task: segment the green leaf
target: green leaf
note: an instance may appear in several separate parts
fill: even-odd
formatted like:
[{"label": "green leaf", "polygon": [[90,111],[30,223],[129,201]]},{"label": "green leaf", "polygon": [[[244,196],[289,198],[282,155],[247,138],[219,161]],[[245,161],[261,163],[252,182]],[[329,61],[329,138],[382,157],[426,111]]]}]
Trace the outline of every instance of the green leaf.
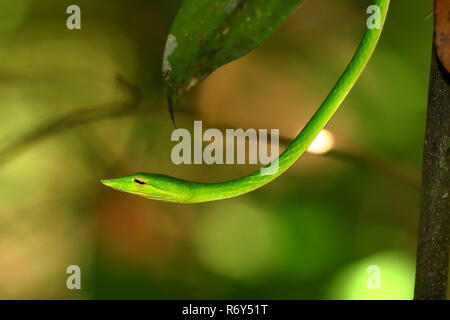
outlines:
[{"label": "green leaf", "polygon": [[173,110],[183,95],[219,67],[245,55],[258,46],[276,31],[277,27],[290,15],[303,0],[184,0],[174,21],[167,39],[163,63],[163,75],[165,82],[170,113],[173,121]]}]

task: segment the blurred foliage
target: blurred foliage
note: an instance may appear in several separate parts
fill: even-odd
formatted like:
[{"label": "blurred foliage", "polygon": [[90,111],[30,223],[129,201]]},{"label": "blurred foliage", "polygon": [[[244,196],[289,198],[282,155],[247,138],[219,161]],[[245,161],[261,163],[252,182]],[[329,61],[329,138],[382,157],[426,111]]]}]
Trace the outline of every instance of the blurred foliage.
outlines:
[{"label": "blurred foliage", "polygon": [[[126,93],[118,89],[115,80],[117,73],[139,89],[141,97],[138,109],[123,117],[104,119],[55,134],[21,151],[0,167],[0,298],[60,298],[64,299],[107,298],[209,298],[232,299],[250,298],[299,299],[411,298],[419,197],[417,190],[367,168],[325,157],[306,155],[284,175],[269,185],[248,195],[220,202],[188,206],[173,205],[140,199],[105,189],[98,179],[141,171],[168,173],[174,176],[202,181],[220,181],[241,176],[256,169],[251,166],[174,166],[170,160],[172,126],[165,106],[161,64],[167,34],[179,6],[179,0],[81,0],[76,3],[82,8],[82,30],[69,31],[65,26],[66,10],[71,1],[0,0],[0,150],[30,130],[74,111],[100,106],[113,106],[127,99]],[[180,107],[186,111],[179,117],[178,125],[192,127],[192,112],[207,123],[231,124],[236,127],[281,128],[282,135],[292,138],[309,118],[333,85],[351,57],[363,32],[369,1],[353,0],[332,1],[317,0],[305,2],[268,41],[249,55],[220,69],[188,95]],[[424,19],[433,1],[415,2],[394,1],[380,46],[362,78],[328,128],[334,134],[337,148],[371,151],[419,174],[423,140],[428,72],[431,48],[432,20]],[[66,267],[74,263],[82,268],[82,291],[66,290]],[[364,285],[369,265],[379,265],[382,271],[382,290],[369,292]]]}]

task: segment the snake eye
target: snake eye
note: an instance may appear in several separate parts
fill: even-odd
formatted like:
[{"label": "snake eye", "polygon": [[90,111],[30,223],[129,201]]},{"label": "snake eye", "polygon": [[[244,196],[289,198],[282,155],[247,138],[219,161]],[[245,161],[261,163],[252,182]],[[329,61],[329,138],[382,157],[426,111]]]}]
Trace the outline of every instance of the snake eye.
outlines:
[{"label": "snake eye", "polygon": [[138,187],[142,187],[148,184],[149,183],[145,180],[147,179],[141,178],[134,178],[134,182]]}]

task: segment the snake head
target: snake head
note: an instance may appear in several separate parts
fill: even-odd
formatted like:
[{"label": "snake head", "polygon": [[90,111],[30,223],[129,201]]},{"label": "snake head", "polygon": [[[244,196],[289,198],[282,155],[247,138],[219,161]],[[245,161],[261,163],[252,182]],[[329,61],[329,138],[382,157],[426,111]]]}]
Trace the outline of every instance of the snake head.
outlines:
[{"label": "snake head", "polygon": [[142,173],[136,173],[128,176],[110,179],[101,180],[102,184],[119,191],[135,195],[149,199],[159,200],[161,201],[179,203],[186,203],[189,195],[187,194],[185,190],[180,190],[181,186],[177,179],[165,175]]}]

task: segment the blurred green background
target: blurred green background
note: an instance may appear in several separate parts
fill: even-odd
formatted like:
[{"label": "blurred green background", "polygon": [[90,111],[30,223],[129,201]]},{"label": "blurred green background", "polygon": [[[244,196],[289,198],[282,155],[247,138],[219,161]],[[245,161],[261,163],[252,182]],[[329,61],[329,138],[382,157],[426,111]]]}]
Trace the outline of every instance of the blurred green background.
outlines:
[{"label": "blurred green background", "polygon": [[[180,2],[172,0],[77,0],[82,12],[82,31],[66,29],[66,9],[72,1],[0,0],[0,298],[5,299],[122,299],[412,299],[419,192],[405,177],[417,180],[420,175],[432,30],[432,19],[426,19],[433,1],[394,0],[379,48],[363,76],[328,128],[336,138],[335,150],[349,150],[366,161],[307,154],[287,173],[261,190],[231,200],[188,206],[161,203],[118,193],[99,184],[100,179],[142,171],[168,174],[182,178],[213,182],[240,177],[255,170],[255,166],[173,165],[170,158],[172,126],[165,103],[160,69],[166,36]],[[218,70],[187,97],[177,114],[178,126],[191,127],[194,119],[200,119],[214,127],[279,128],[282,135],[293,138],[320,104],[349,61],[364,30],[368,0],[306,0],[271,39],[249,55]],[[66,289],[66,267],[75,264],[82,268],[82,291]],[[367,268],[374,264],[381,268],[381,289],[371,291],[367,286]],[[132,86],[131,91],[116,81],[117,74]]]}]

